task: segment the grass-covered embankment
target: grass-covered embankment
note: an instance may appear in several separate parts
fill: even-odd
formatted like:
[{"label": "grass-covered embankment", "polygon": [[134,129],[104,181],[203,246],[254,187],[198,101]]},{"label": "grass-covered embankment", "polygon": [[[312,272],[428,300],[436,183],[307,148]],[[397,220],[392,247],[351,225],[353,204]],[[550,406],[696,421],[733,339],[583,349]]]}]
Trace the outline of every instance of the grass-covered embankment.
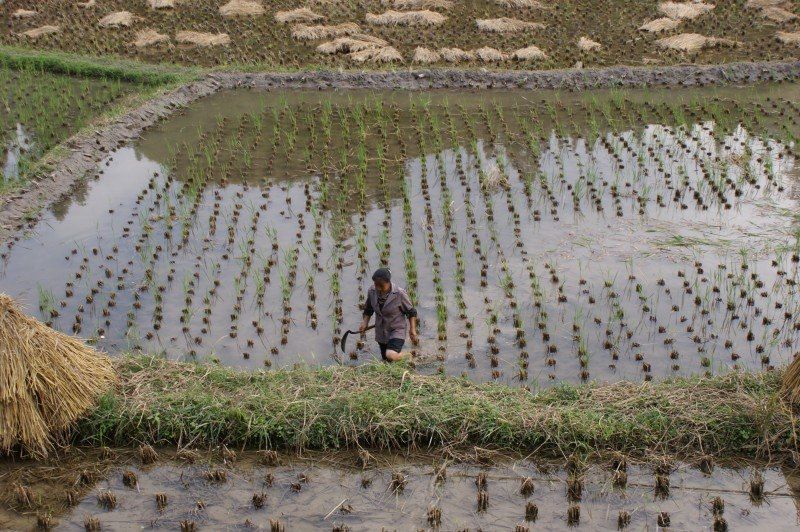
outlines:
[{"label": "grass-covered embankment", "polygon": [[706,453],[755,456],[793,450],[795,423],[791,412],[778,397],[780,373],[736,373],[710,378],[677,379],[658,383],[573,386],[563,385],[533,393],[499,384],[476,384],[455,377],[423,376],[404,366],[375,364],[358,367],[301,368],[264,372],[245,372],[215,366],[167,362],[154,357],[125,358],[117,364],[123,382],[119,390],[104,397],[98,407],[78,425],[74,437],[80,443],[128,446],[133,443],[213,445],[222,443],[234,447],[318,449],[359,445],[372,448],[395,448],[413,444],[420,446],[472,445],[557,454],[576,452],[615,451],[638,454],[663,453],[688,456]]}]

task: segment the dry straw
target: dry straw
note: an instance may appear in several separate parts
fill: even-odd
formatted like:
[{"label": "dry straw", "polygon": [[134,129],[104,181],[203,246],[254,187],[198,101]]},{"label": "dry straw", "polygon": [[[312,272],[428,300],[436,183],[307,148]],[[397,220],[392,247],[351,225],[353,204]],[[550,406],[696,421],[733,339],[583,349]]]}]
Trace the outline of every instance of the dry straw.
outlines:
[{"label": "dry straw", "polygon": [[350,53],[350,58],[357,62],[361,62],[370,61],[378,63],[384,63],[403,62],[403,58],[399,51],[389,45],[384,47],[373,47]]},{"label": "dry straw", "polygon": [[798,18],[795,14],[780,7],[774,6],[770,6],[762,9],[761,12],[764,17],[774,22],[781,23],[789,22]]},{"label": "dry straw", "polygon": [[11,16],[16,19],[20,19],[29,18],[33,17],[37,15],[37,11],[22,9],[20,8],[13,12]]},{"label": "dry straw", "polygon": [[652,33],[657,33],[667,31],[674,29],[680,25],[680,21],[672,19],[668,17],[663,17],[647,22],[638,29]]},{"label": "dry straw", "polygon": [[660,48],[671,49],[686,52],[694,52],[706,48],[718,46],[734,46],[738,44],[736,41],[722,38],[710,37],[694,33],[685,33],[667,37],[657,40],[656,43]]},{"label": "dry straw", "polygon": [[494,3],[502,7],[511,8],[536,9],[546,9],[550,7],[543,4],[537,0],[494,0]]},{"label": "dry straw", "polygon": [[34,28],[21,33],[22,35],[28,38],[33,39],[37,39],[42,36],[60,32],[60,27],[52,25],[45,25],[40,27]]},{"label": "dry straw", "polygon": [[366,19],[367,23],[377,25],[427,26],[434,26],[442,24],[448,18],[439,13],[430,10],[410,11],[403,12],[391,10],[385,12],[380,14],[366,13]]},{"label": "dry straw", "polygon": [[313,25],[299,24],[293,27],[291,33],[292,38],[297,40],[306,41],[333,38],[351,35],[360,31],[359,25],[352,23],[343,23],[336,25]]},{"label": "dry straw", "polygon": [[493,19],[476,19],[477,28],[482,31],[496,33],[506,33],[545,28],[544,24],[536,22],[525,21],[517,19],[504,17]]},{"label": "dry straw", "polygon": [[794,32],[788,32],[778,31],[777,34],[777,39],[781,42],[785,44],[796,44],[800,45],[800,31]]},{"label": "dry straw", "polygon": [[507,55],[499,50],[491,47],[483,47],[478,49],[474,50],[474,54],[476,58],[483,62],[499,62],[503,61],[507,59]]},{"label": "dry straw", "polygon": [[387,46],[387,42],[374,37],[358,35],[353,37],[341,37],[321,44],[316,48],[318,52],[331,55],[334,54],[358,52],[369,49],[381,48]]},{"label": "dry straw", "polygon": [[136,38],[133,42],[133,45],[140,48],[150,46],[169,41],[170,39],[168,35],[162,34],[153,29],[145,29],[136,33]]},{"label": "dry straw", "polygon": [[128,27],[131,26],[135,18],[131,12],[125,11],[121,11],[117,12],[114,12],[107,15],[100,19],[98,23],[101,27],[110,28]]},{"label": "dry straw", "polygon": [[264,7],[258,2],[247,0],[233,0],[219,7],[220,14],[224,17],[249,16],[261,15],[265,13]]},{"label": "dry straw", "polygon": [[53,435],[64,430],[95,404],[98,398],[112,387],[117,379],[110,359],[91,348],[78,339],[56,331],[23,313],[11,297],[0,293],[0,449],[7,452],[20,447],[31,453],[45,455],[52,446]]},{"label": "dry straw", "polygon": [[192,31],[180,31],[175,35],[175,40],[179,43],[186,44],[190,44],[203,47],[222,45],[228,45],[231,41],[229,35],[224,33],[216,34],[207,33]]},{"label": "dry straw", "polygon": [[659,12],[672,19],[693,19],[710,11],[716,7],[712,4],[707,4],[700,2],[661,2],[658,7]]},{"label": "dry straw", "polygon": [[596,51],[602,48],[601,44],[587,37],[581,36],[578,42],[578,46],[581,50],[586,51]]},{"label": "dry straw", "polygon": [[323,20],[323,16],[307,8],[299,8],[289,11],[280,11],[275,14],[275,20],[280,23],[285,23],[304,22],[302,23],[317,22]]},{"label": "dry straw", "polygon": [[148,3],[151,9],[157,10],[160,9],[169,9],[175,7],[175,0],[148,0]]},{"label": "dry straw", "polygon": [[784,372],[782,380],[782,386],[781,390],[783,395],[791,402],[797,404],[800,400],[800,356],[796,356]]},{"label": "dry straw", "polygon": [[438,52],[443,60],[450,63],[455,63],[466,62],[476,59],[473,52],[463,50],[459,48],[441,48]]},{"label": "dry straw", "polygon": [[401,10],[431,10],[435,9],[444,10],[448,10],[452,8],[454,4],[451,0],[383,0],[381,4]]},{"label": "dry straw", "polygon": [[517,50],[512,53],[512,58],[519,61],[526,61],[546,59],[546,55],[541,49],[534,45],[530,45],[530,46]]},{"label": "dry straw", "polygon": [[433,50],[423,47],[417,47],[414,52],[412,62],[420,64],[432,64],[438,62],[442,59],[441,55],[437,52]]}]

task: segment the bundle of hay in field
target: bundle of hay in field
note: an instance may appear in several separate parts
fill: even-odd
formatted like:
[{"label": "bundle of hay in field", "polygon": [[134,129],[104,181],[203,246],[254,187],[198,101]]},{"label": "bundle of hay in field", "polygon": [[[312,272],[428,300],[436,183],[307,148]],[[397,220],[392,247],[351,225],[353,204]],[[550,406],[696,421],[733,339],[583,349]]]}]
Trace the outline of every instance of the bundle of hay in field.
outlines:
[{"label": "bundle of hay in field", "polygon": [[483,62],[499,62],[503,61],[507,59],[507,55],[499,50],[491,47],[483,47],[478,49],[474,50],[474,54],[477,59]]},{"label": "bundle of hay in field", "polygon": [[779,41],[785,44],[796,44],[800,45],[800,31],[792,32],[787,32],[779,31],[776,35]]},{"label": "bundle of hay in field", "polygon": [[494,3],[502,7],[511,8],[538,9],[545,9],[550,7],[543,4],[537,0],[494,0]]},{"label": "bundle of hay in field", "polygon": [[52,25],[45,25],[40,27],[34,28],[21,33],[21,35],[31,39],[37,39],[40,37],[51,34],[60,32],[60,27]]},{"label": "bundle of hay in field", "polygon": [[131,12],[125,11],[120,11],[118,12],[114,12],[107,15],[100,19],[98,23],[101,27],[108,28],[112,28],[127,27],[131,26],[135,18]]},{"label": "bundle of hay in field", "polygon": [[578,42],[578,47],[583,51],[596,51],[602,48],[601,44],[587,37],[581,36]]},{"label": "bundle of hay in field", "polygon": [[16,10],[11,14],[12,18],[19,19],[30,18],[36,16],[37,12],[33,10],[29,10],[20,8]]},{"label": "bundle of hay in field", "polygon": [[330,55],[334,54],[358,52],[363,50],[370,49],[381,48],[389,45],[387,42],[379,38],[358,34],[350,37],[340,37],[331,41],[323,43],[316,47],[318,52]]},{"label": "bundle of hay in field", "polygon": [[160,9],[169,9],[175,7],[175,0],[148,0],[148,3],[151,9],[157,10]]},{"label": "bundle of hay in field", "polygon": [[648,22],[639,27],[639,30],[653,33],[657,33],[671,30],[680,25],[680,21],[666,17],[662,17]]},{"label": "bundle of hay in field", "polygon": [[195,45],[197,46],[206,47],[230,44],[231,40],[228,34],[224,33],[216,34],[192,31],[180,31],[176,33],[175,39],[178,43]]},{"label": "bundle of hay in field", "polygon": [[170,39],[168,35],[158,33],[155,29],[144,29],[136,33],[136,37],[132,44],[136,47],[142,48],[164,42],[168,42]]},{"label": "bundle of hay in field", "polygon": [[525,21],[507,17],[502,17],[493,19],[476,19],[477,28],[482,31],[496,33],[506,33],[545,28],[544,24],[536,22]]},{"label": "bundle of hay in field", "polygon": [[24,314],[11,297],[0,293],[0,449],[6,452],[21,448],[35,454],[46,454],[51,447],[53,435],[65,429],[76,420],[116,383],[117,378],[109,358],[86,345],[78,339],[59,332]]},{"label": "bundle of hay in field", "polygon": [[798,18],[797,15],[781,7],[775,6],[770,6],[762,9],[761,12],[764,17],[774,22],[781,23],[789,22]]},{"label": "bundle of hay in field", "polygon": [[705,48],[719,46],[735,46],[739,44],[735,41],[723,38],[711,37],[693,33],[685,33],[663,38],[656,41],[657,45],[662,48],[676,50],[686,52],[694,52]]},{"label": "bundle of hay in field", "polygon": [[299,24],[293,27],[291,33],[292,38],[297,40],[304,41],[333,38],[351,35],[360,31],[360,27],[354,23],[343,23],[336,25],[313,25]]},{"label": "bundle of hay in field", "polygon": [[448,10],[452,8],[454,4],[451,0],[383,0],[382,4],[402,10],[431,10],[433,9]]},{"label": "bundle of hay in field", "polygon": [[474,53],[457,48],[440,48],[438,52],[443,60],[450,63],[454,63],[467,62],[475,59]]},{"label": "bundle of hay in field", "polygon": [[299,8],[289,11],[280,11],[275,14],[275,20],[280,23],[288,23],[301,22],[305,23],[316,22],[323,20],[323,16],[307,8]]},{"label": "bundle of hay in field", "polygon": [[265,9],[259,2],[248,0],[231,0],[231,1],[219,7],[219,12],[223,17],[252,16],[261,15],[265,13]]},{"label": "bundle of hay in field", "polygon": [[443,23],[448,18],[439,13],[430,10],[412,11],[407,11],[403,12],[391,10],[385,12],[381,14],[366,13],[366,21],[371,24],[380,25],[424,26],[435,26]]},{"label": "bundle of hay in field", "polygon": [[351,59],[357,62],[361,62],[370,61],[378,63],[384,63],[403,62],[403,58],[399,51],[389,45],[384,47],[374,47],[352,52],[348,55]]},{"label": "bundle of hay in field", "polygon": [[512,58],[519,61],[526,61],[546,59],[547,55],[540,49],[534,45],[530,45],[530,46],[517,50],[512,53]]},{"label": "bundle of hay in field", "polygon": [[672,19],[693,19],[714,9],[715,5],[711,4],[707,4],[700,2],[677,2],[667,1],[659,4],[658,8],[659,12]]},{"label": "bundle of hay in field", "polygon": [[442,59],[441,55],[437,52],[433,50],[423,47],[417,47],[414,52],[412,62],[420,64],[432,64],[438,62]]}]

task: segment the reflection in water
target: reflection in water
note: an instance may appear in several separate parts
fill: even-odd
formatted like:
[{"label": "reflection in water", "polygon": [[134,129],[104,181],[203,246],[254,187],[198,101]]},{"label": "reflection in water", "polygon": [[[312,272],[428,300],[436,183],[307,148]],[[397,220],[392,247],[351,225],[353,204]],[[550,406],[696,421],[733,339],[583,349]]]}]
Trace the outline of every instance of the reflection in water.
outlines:
[{"label": "reflection in water", "polygon": [[10,133],[10,137],[6,142],[5,151],[5,161],[3,167],[3,176],[6,181],[11,181],[17,179],[20,174],[21,167],[26,164],[27,159],[27,155],[33,148],[33,142],[31,137],[22,124],[17,123],[14,131]]},{"label": "reflection in water", "polygon": [[[517,93],[498,93],[490,98],[458,93],[376,95],[223,93],[198,104],[147,134],[137,145],[114,152],[75,202],[59,203],[31,237],[11,249],[2,278],[4,288],[59,329],[93,338],[104,350],[164,352],[172,358],[210,358],[246,368],[286,366],[301,361],[313,364],[354,363],[376,355],[371,342],[353,343],[354,352],[337,353],[336,338],[359,321],[359,306],[372,269],[387,264],[416,299],[421,321],[420,371],[440,371],[534,387],[562,381],[642,379],[771,367],[787,360],[798,340],[796,280],[792,213],[799,207],[791,192],[797,174],[792,135],[783,115],[800,112],[778,93],[728,90],[724,92],[608,92],[590,96],[547,94],[539,101]],[[767,110],[765,96],[778,106]]]}]

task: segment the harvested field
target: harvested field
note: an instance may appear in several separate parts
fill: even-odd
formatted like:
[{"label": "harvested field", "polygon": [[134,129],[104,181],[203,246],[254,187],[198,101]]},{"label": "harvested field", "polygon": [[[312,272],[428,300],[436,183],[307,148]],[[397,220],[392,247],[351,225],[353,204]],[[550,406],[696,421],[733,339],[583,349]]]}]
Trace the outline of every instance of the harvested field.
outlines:
[{"label": "harvested field", "polygon": [[344,327],[354,327],[370,271],[387,263],[414,297],[420,311],[422,342],[415,350],[420,369],[529,386],[566,381],[640,380],[765,368],[787,362],[797,339],[792,195],[797,113],[794,84],[758,90],[615,91],[582,96],[557,93],[521,101],[516,93],[492,96],[388,94],[328,95],[298,92],[268,94],[246,91],[219,94],[193,106],[148,134],[135,145],[113,152],[90,182],[82,203],[63,202],[31,230],[31,235],[7,249],[3,281],[30,309],[57,328],[89,337],[108,352],[141,350],[253,368],[289,366],[297,362],[358,364],[375,356],[372,341],[353,339],[345,353],[335,347]]},{"label": "harvested field", "polygon": [[[351,30],[333,30],[357,24],[385,42],[410,63],[417,48],[475,50],[491,48],[510,54],[534,44],[547,55],[536,59],[536,69],[623,65],[639,65],[655,62],[665,65],[685,62],[684,51],[657,46],[656,40],[676,32],[735,40],[742,43],[742,47],[708,46],[696,49],[697,61],[707,64],[747,60],[760,61],[796,58],[797,46],[775,39],[776,30],[793,32],[797,10],[785,2],[757,6],[731,0],[714,3],[644,1],[631,3],[578,1],[571,4],[556,2],[543,6],[541,2],[525,0],[482,1],[478,4],[445,0],[370,0],[364,3],[318,2],[299,4],[283,1],[268,3],[257,0],[196,0],[176,3],[171,7],[161,4],[118,2],[86,8],[75,2],[14,0],[0,6],[0,19],[7,21],[0,33],[0,44],[35,46],[42,49],[133,58],[147,62],[210,66],[227,65],[252,65],[252,69],[300,69],[310,65],[327,68],[359,68],[347,54],[322,54],[316,50],[321,41],[348,35]],[[183,45],[169,46],[163,43],[135,47],[136,33],[145,28],[173,38],[180,32],[230,36],[226,46]],[[456,61],[461,67],[526,68],[525,62],[485,62],[475,55]],[[102,27],[97,23],[109,14],[129,12],[129,26]],[[590,54],[575,45],[582,35],[604,45]],[[443,66],[454,63],[443,56],[435,63],[423,63]],[[59,26],[61,31],[50,33],[38,28]],[[19,12],[37,11],[35,16],[14,16]],[[392,69],[391,63],[370,68]],[[300,24],[317,29],[294,28]]]}]

